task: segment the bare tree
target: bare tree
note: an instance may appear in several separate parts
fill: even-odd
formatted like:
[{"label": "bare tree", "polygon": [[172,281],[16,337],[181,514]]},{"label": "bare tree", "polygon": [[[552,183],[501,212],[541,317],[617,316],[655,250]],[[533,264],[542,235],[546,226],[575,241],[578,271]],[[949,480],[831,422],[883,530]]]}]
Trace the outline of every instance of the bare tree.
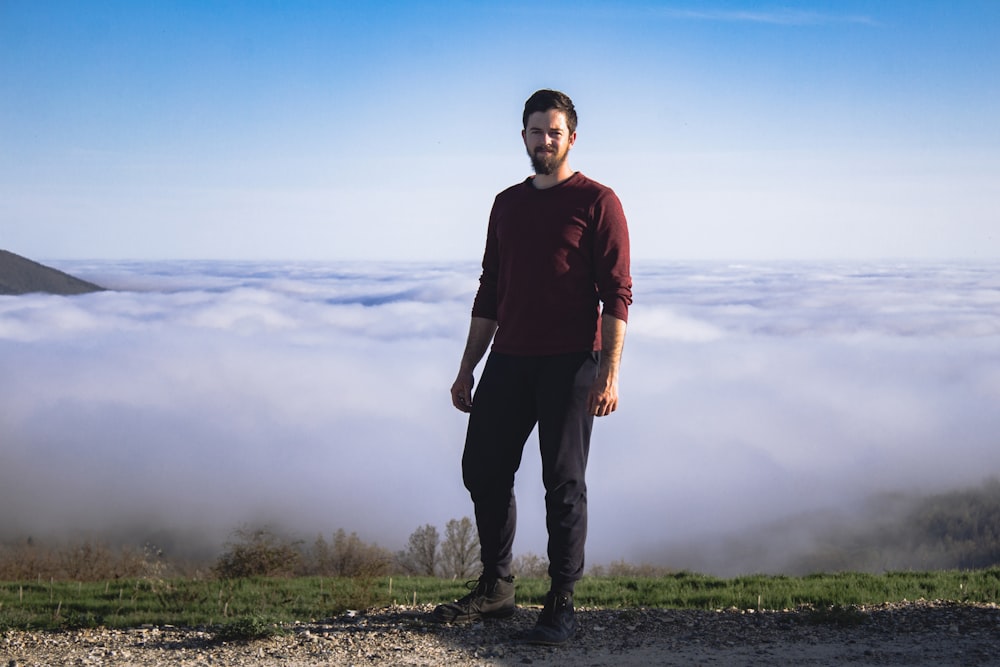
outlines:
[{"label": "bare tree", "polygon": [[445,537],[441,550],[441,569],[443,576],[454,578],[468,578],[474,575],[478,569],[480,560],[479,556],[480,546],[476,528],[469,517],[464,517],[460,520],[451,519],[446,526]]},{"label": "bare tree", "polygon": [[548,560],[532,552],[529,552],[518,556],[514,559],[512,569],[518,576],[528,578],[544,578],[548,576]]},{"label": "bare tree", "polygon": [[330,576],[335,574],[333,570],[333,560],[331,547],[322,534],[318,534],[316,539],[308,552],[305,574],[313,574],[323,576]]},{"label": "bare tree", "polygon": [[389,570],[392,558],[391,553],[375,544],[368,544],[362,541],[354,531],[348,535],[343,529],[338,529],[334,536],[331,558],[334,573],[338,576],[349,577],[377,576],[383,574]]},{"label": "bare tree", "polygon": [[339,528],[334,535],[332,545],[320,534],[311,547],[305,552],[302,574],[354,578],[372,576],[378,576],[390,572],[392,561],[392,553],[376,544],[365,543],[353,532],[349,534]]},{"label": "bare tree", "polygon": [[438,553],[439,535],[437,530],[434,526],[427,524],[413,532],[409,538],[407,549],[399,554],[399,563],[405,570],[414,574],[435,577],[438,565]]}]

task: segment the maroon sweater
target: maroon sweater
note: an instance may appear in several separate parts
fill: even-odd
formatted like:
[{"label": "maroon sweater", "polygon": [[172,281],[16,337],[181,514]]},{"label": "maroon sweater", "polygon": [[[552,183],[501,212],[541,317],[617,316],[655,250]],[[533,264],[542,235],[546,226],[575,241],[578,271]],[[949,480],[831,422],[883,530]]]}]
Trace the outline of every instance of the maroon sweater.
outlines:
[{"label": "maroon sweater", "polygon": [[536,190],[530,178],[503,191],[496,197],[490,217],[480,284],[471,315],[498,321],[492,350],[517,355],[544,355],[601,349],[600,310],[626,322],[632,299],[628,229],[620,201],[611,189],[577,173],[553,188]]}]

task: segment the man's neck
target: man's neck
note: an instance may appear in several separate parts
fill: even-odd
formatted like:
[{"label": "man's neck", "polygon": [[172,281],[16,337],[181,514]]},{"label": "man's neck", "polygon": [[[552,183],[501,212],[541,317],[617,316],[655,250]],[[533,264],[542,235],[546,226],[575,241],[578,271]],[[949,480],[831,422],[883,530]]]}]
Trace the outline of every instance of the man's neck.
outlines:
[{"label": "man's neck", "polygon": [[532,179],[532,183],[535,188],[541,190],[553,187],[569,179],[575,173],[568,165],[564,164],[558,171],[552,174],[536,174]]}]

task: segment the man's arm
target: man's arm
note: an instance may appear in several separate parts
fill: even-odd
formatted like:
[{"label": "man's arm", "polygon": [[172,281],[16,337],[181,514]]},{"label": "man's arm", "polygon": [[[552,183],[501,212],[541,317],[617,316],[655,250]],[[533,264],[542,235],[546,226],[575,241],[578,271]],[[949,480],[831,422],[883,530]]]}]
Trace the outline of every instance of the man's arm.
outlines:
[{"label": "man's arm", "polygon": [[470,412],[472,404],[472,391],[474,383],[474,369],[485,354],[497,329],[497,324],[495,320],[479,317],[472,317],[466,345],[463,353],[457,378],[451,388],[451,394],[453,405],[458,409],[464,412]]},{"label": "man's arm", "polygon": [[616,410],[618,403],[618,376],[626,329],[626,322],[605,312],[602,316],[601,332],[602,340],[601,362],[597,377],[590,391],[588,398],[588,410],[596,416],[607,416]]}]

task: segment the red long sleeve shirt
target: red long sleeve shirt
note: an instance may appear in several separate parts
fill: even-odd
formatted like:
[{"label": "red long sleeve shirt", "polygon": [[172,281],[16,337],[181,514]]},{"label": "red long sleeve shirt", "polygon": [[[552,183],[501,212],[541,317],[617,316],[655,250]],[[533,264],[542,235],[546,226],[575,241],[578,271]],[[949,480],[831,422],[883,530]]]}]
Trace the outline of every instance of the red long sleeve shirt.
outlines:
[{"label": "red long sleeve shirt", "polygon": [[519,355],[543,355],[595,350],[601,348],[600,315],[602,311],[626,322],[632,299],[628,229],[620,201],[611,189],[577,173],[553,188],[535,189],[530,178],[501,192],[495,200],[490,217],[479,287],[471,315],[495,320],[499,324],[491,349],[503,353]]}]

